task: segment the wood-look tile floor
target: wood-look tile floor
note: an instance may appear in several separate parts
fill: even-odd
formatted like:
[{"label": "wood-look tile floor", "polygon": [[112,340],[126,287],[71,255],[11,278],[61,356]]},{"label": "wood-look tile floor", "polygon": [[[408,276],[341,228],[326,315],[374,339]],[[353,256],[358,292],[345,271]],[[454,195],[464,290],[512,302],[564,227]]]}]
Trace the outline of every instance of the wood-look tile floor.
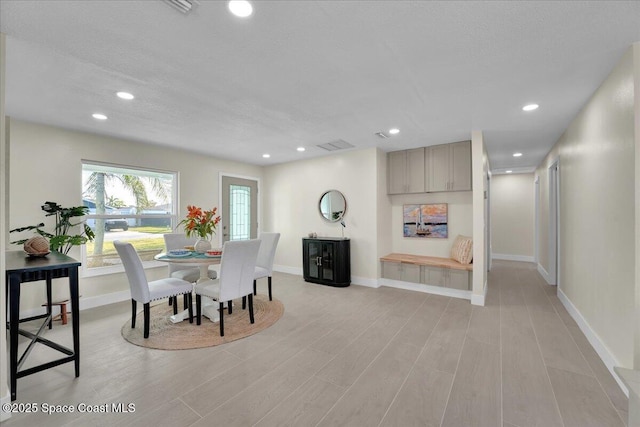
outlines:
[{"label": "wood-look tile floor", "polygon": [[[81,311],[81,377],[74,378],[71,363],[18,380],[18,402],[71,406],[75,413],[16,414],[2,425],[13,426],[262,426],[405,426],[589,427],[625,426],[627,415],[627,399],[555,294],[555,288],[545,284],[533,264],[499,261],[492,265],[486,307],[476,307],[463,300],[384,287],[375,289],[358,286],[335,288],[307,283],[297,276],[275,273],[273,294],[285,304],[285,315],[272,327],[248,338],[217,347],[182,351],[164,351],[141,348],[125,342],[119,328],[130,319],[130,302]],[[78,412],[82,405],[134,404],[136,410],[125,413]],[[58,324],[45,335],[70,344],[70,327]],[[52,353],[38,345],[27,364],[43,360]],[[259,283],[259,292],[266,292],[266,283]]]}]

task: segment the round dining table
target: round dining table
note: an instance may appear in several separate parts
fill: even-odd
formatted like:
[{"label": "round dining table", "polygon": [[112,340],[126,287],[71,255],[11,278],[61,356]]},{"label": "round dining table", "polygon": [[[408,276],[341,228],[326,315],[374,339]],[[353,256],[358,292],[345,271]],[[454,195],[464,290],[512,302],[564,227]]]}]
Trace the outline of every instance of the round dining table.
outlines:
[{"label": "round dining table", "polygon": [[[165,253],[160,253],[153,258],[158,261],[170,263],[175,263],[187,266],[197,266],[200,271],[200,276],[197,282],[199,284],[211,280],[208,276],[208,269],[210,265],[220,264],[221,259],[221,255],[212,256],[195,252],[189,252],[188,254],[176,256]],[[207,317],[213,322],[219,322],[218,304],[210,298],[202,296],[202,314]],[[188,309],[183,311],[169,317],[172,323],[177,323],[189,318]]]}]

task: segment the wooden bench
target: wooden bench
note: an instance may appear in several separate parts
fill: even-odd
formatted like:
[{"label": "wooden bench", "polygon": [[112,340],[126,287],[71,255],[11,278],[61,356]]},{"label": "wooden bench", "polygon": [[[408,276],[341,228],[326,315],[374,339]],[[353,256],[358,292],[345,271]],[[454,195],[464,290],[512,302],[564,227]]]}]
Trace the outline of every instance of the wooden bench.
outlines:
[{"label": "wooden bench", "polygon": [[410,264],[432,266],[452,269],[472,271],[473,269],[473,264],[462,264],[450,258],[435,257],[429,256],[424,256],[396,253],[392,253],[381,258],[380,260],[384,262],[398,262]]},{"label": "wooden bench", "polygon": [[450,258],[414,255],[410,254],[392,253],[380,258],[382,265],[382,277],[388,279],[463,290],[471,290],[473,264],[462,264]]}]

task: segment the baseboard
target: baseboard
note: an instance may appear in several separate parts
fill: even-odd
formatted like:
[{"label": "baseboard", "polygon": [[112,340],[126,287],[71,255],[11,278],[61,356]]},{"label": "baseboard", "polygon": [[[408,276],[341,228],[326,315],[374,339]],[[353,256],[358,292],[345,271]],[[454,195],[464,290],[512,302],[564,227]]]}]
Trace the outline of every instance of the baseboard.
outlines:
[{"label": "baseboard", "polygon": [[505,254],[501,254],[493,253],[492,255],[492,259],[497,260],[519,261],[524,262],[533,262],[535,261],[533,256],[517,255]]},{"label": "baseboard", "polygon": [[549,278],[549,274],[544,268],[541,264],[538,263],[537,266],[537,270],[539,273],[543,278],[549,285],[552,285]]},{"label": "baseboard", "polygon": [[294,267],[279,265],[274,265],[273,268],[274,271],[291,274],[301,276],[303,275],[303,270],[302,268]]},{"label": "baseboard", "polygon": [[385,286],[395,288],[408,290],[457,298],[469,300],[471,299],[472,295],[471,291],[467,291],[430,285],[400,281],[382,278],[378,280],[379,286]]},{"label": "baseboard", "polygon": [[7,411],[4,410],[5,406],[11,403],[11,396],[10,391],[8,391],[6,396],[4,396],[0,399],[0,403],[3,409],[0,410],[0,422],[3,422],[11,418],[11,412]]},{"label": "baseboard", "polygon": [[379,282],[379,280],[375,279],[365,278],[356,276],[352,276],[351,278],[351,282],[353,285],[366,286],[364,287],[378,288],[381,286]]},{"label": "baseboard", "polygon": [[484,286],[484,291],[482,295],[478,295],[474,294],[471,295],[471,304],[473,305],[480,306],[484,306],[485,304],[486,297],[488,290],[488,283],[489,282],[485,281]]},{"label": "baseboard", "polygon": [[557,289],[557,295],[560,300],[567,311],[576,322],[578,326],[593,347],[624,393],[629,397],[629,391],[614,369],[615,366],[622,366],[619,362],[608,349],[604,343],[590,326],[586,320],[561,289]]},{"label": "baseboard", "polygon": [[82,297],[80,300],[80,310],[83,310],[97,307],[115,303],[125,301],[131,300],[131,294],[130,290],[126,290],[97,296],[93,297]]}]

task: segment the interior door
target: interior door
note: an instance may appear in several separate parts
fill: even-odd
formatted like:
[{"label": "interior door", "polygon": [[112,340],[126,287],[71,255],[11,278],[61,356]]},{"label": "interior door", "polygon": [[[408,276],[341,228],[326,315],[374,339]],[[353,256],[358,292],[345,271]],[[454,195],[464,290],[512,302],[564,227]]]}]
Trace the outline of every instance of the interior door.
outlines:
[{"label": "interior door", "polygon": [[228,176],[222,176],[222,217],[221,221],[223,233],[222,234],[223,243],[230,240],[245,240],[257,238],[258,223],[257,218],[257,206],[258,184],[256,180],[247,179]]}]

